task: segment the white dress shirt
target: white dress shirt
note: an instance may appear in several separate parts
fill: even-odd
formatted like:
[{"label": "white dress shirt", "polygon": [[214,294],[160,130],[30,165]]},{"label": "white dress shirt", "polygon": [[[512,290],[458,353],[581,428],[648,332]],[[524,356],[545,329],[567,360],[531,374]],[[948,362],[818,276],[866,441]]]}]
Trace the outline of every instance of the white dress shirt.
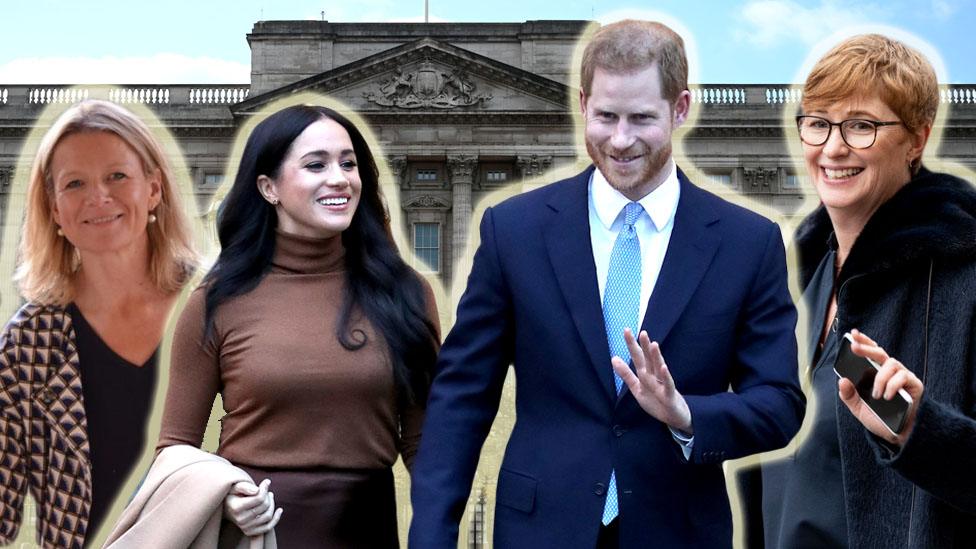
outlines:
[{"label": "white dress shirt", "polygon": [[[641,279],[639,320],[643,320],[652,291],[659,275],[671,236],[680,190],[675,168],[671,161],[669,175],[658,187],[638,201],[646,214],[638,217],[634,227],[640,243],[641,261]],[[623,213],[625,206],[632,201],[611,186],[600,171],[595,169],[589,185],[589,213],[590,233],[601,303],[604,297],[611,253],[616,237],[622,228],[624,219]]]},{"label": "white dress shirt", "polygon": [[[669,159],[668,176],[657,188],[638,200],[646,213],[639,216],[634,226],[639,241],[641,256],[641,276],[639,324],[643,322],[647,309],[648,303],[661,270],[673,230],[675,214],[680,195],[680,187],[674,162]],[[611,254],[616,237],[622,228],[624,219],[623,213],[625,206],[632,201],[611,186],[599,169],[595,169],[589,182],[588,201],[590,235],[601,303],[603,302]],[[672,429],[672,434],[681,447],[686,460],[690,455],[694,437],[686,437]]]}]

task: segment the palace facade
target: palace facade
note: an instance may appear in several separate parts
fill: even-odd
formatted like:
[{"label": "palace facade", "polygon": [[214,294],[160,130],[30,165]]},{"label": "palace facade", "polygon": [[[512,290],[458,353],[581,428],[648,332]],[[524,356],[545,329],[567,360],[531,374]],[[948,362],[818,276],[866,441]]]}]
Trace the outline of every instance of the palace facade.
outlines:
[{"label": "palace facade", "polygon": [[[379,141],[399,193],[396,204],[419,270],[435,275],[449,286],[454,280],[462,286],[467,272],[457,272],[478,205],[490,193],[532,180],[541,181],[551,172],[585,163],[586,156],[576,138],[577,73],[574,51],[590,21],[529,21],[522,23],[332,23],[325,21],[261,21],[246,35],[251,51],[251,82],[220,85],[60,86],[0,85],[0,200],[7,205],[11,194],[24,191],[12,185],[15,170],[30,168],[20,163],[20,152],[41,111],[52,103],[71,103],[90,96],[149,107],[170,130],[181,147],[201,212],[212,212],[212,203],[226,175],[228,157],[240,127],[275,102],[298,93],[311,92],[335,98],[365,117]],[[800,93],[796,84],[701,84],[693,86],[694,125],[685,131],[676,155],[679,165],[698,168],[695,174],[729,197],[745,196],[790,218],[801,214],[812,193],[786,141],[797,137],[789,118],[798,109]],[[494,478],[514,416],[510,378],[503,408],[488,441],[462,528],[462,547],[488,546],[493,510]],[[942,86],[942,107],[946,114],[933,134],[943,136],[936,155],[969,168],[976,167],[976,85]],[[399,474],[402,530],[409,522],[405,476]],[[4,206],[1,214],[4,226],[20,225],[20,214]]]}]

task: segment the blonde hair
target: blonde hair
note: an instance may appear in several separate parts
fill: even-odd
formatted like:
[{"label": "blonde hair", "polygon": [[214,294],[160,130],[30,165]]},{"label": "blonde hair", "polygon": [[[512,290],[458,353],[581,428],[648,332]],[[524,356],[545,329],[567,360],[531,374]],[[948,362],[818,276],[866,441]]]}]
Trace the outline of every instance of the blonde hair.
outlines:
[{"label": "blonde hair", "polygon": [[876,95],[896,114],[910,133],[934,122],[939,103],[939,92],[937,78],[933,67],[921,53],[903,43],[879,34],[853,36],[837,45],[815,64],[804,85],[802,103],[803,111],[818,110],[840,101]]},{"label": "blonde hair", "polygon": [[157,221],[148,225],[150,277],[155,286],[165,292],[173,292],[181,288],[198,262],[189,224],[180,202],[170,166],[159,142],[144,123],[128,110],[109,102],[98,100],[85,100],[64,112],[41,139],[30,173],[27,192],[25,216],[19,250],[19,262],[14,277],[25,299],[45,305],[65,305],[75,297],[74,278],[80,264],[80,257],[70,242],[57,234],[58,228],[52,216],[54,185],[50,169],[53,152],[62,139],[69,135],[87,132],[108,132],[121,138],[139,158],[145,175],[158,170],[160,178],[160,201],[154,210]]},{"label": "blonde hair", "polygon": [[584,93],[590,95],[595,68],[599,67],[614,72],[633,72],[644,68],[657,61],[659,70],[663,97],[672,102],[676,100],[681,92],[688,89],[688,65],[683,42],[680,36],[667,26],[657,22],[627,19],[607,25],[598,29],[584,50],[581,63],[581,85]]}]

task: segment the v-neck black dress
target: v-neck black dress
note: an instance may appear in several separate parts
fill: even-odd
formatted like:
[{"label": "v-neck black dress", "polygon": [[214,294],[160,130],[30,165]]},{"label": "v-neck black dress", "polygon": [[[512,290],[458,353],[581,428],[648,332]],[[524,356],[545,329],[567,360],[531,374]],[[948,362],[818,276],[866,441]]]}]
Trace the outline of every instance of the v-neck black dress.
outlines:
[{"label": "v-neck black dress", "polygon": [[141,366],[134,365],[115,353],[99,336],[73,302],[67,307],[75,332],[75,341],[78,352],[91,461],[92,481],[92,503],[87,531],[90,540],[101,525],[128,476],[141,457],[145,444],[145,427],[151,410],[157,377],[158,350]]}]

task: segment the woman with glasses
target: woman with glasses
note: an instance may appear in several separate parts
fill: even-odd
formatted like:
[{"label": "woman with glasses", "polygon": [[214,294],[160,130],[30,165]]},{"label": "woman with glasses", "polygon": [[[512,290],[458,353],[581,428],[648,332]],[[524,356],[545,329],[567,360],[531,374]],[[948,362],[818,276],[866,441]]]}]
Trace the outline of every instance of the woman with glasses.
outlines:
[{"label": "woman with glasses", "polygon": [[[808,330],[808,378],[813,409],[794,453],[783,460],[762,465],[764,546],[781,548],[888,547],[962,547],[976,539],[976,311],[976,193],[967,181],[926,170],[920,163],[940,101],[935,72],[921,53],[881,35],[862,35],[843,41],[819,60],[806,80],[798,128],[807,169],[822,203],[799,227],[795,236]],[[865,386],[871,397],[888,403],[905,402],[904,423],[892,429],[875,414],[850,381],[833,371],[845,360],[844,335],[851,332],[850,359],[869,358],[881,367]]]}]

